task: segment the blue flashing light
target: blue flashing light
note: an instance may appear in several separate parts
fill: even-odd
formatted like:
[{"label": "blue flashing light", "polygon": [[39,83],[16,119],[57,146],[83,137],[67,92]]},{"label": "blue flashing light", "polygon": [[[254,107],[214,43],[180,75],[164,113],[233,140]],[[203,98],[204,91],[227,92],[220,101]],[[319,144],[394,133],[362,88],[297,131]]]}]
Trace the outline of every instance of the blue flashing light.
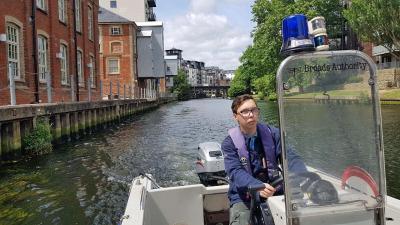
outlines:
[{"label": "blue flashing light", "polygon": [[282,47],[281,52],[285,54],[289,54],[293,52],[302,51],[306,51],[315,50],[314,45],[313,39],[310,37],[308,29],[308,21],[306,16],[302,14],[297,14],[286,17],[283,21],[282,26],[282,33],[283,43]]},{"label": "blue flashing light", "polygon": [[283,37],[284,41],[286,41],[291,37],[299,39],[308,39],[309,34],[308,29],[307,17],[305,15],[299,14],[295,14],[297,15],[292,15],[285,18],[282,23],[282,29]]}]

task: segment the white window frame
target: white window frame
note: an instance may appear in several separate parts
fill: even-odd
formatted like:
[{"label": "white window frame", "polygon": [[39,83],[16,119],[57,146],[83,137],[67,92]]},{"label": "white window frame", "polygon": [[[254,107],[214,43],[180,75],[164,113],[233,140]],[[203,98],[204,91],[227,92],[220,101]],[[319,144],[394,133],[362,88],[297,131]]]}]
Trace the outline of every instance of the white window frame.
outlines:
[{"label": "white window frame", "polygon": [[[120,59],[118,58],[108,58],[107,61],[107,70],[108,74],[120,74]],[[111,61],[116,61],[118,65],[111,67]]]},{"label": "white window frame", "polygon": [[37,41],[38,43],[38,67],[39,81],[42,82],[46,82],[46,75],[48,72],[48,55],[47,51],[48,47],[47,39],[46,37],[42,35],[38,35]]},{"label": "white window frame", "polygon": [[64,22],[62,23],[67,23],[67,7],[66,0],[58,0],[58,15],[59,21]]},{"label": "white window frame", "polygon": [[18,79],[17,80],[21,79],[21,73],[20,68],[21,64],[20,57],[21,59],[20,52],[20,28],[16,25],[12,23],[7,23],[7,28],[6,32],[7,40],[7,47],[8,69],[8,75],[14,75],[14,79]]},{"label": "white window frame", "polygon": [[47,10],[46,1],[47,0],[36,0],[36,7],[40,9],[45,11]]},{"label": "white window frame", "polygon": [[78,50],[77,53],[77,70],[79,86],[85,86],[84,81],[83,64],[83,55],[82,51]]},{"label": "white window frame", "polygon": [[110,29],[110,35],[121,35],[122,33],[122,28],[119,26],[112,26]]},{"label": "white window frame", "polygon": [[93,40],[93,35],[94,37],[93,32],[94,34],[93,27],[94,27],[93,24],[93,8],[90,6],[88,6],[88,32],[89,40]]},{"label": "white window frame", "polygon": [[68,47],[64,44],[60,44],[60,66],[61,80],[61,84],[63,85],[67,85],[69,84],[68,75]]},{"label": "white window frame", "polygon": [[81,0],[75,0],[75,13],[76,31],[81,32],[82,30],[81,12]]},{"label": "white window frame", "polygon": [[89,58],[89,62],[91,66],[89,69],[90,69],[89,72],[90,79],[91,83],[91,88],[95,88],[96,87],[95,70],[96,66],[95,63],[95,59],[93,55],[90,55]]}]

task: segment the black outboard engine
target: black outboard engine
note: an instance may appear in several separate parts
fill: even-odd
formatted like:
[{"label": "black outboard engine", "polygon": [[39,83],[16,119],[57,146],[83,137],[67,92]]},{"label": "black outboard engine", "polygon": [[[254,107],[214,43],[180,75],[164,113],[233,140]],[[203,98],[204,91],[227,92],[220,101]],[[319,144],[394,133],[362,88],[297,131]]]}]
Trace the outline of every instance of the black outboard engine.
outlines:
[{"label": "black outboard engine", "polygon": [[224,166],[224,159],[220,144],[216,142],[204,142],[199,144],[198,149],[198,153],[197,160],[195,163],[196,168],[196,172],[198,175],[201,183],[206,186],[213,186],[223,184],[227,184],[228,182],[225,171]]}]

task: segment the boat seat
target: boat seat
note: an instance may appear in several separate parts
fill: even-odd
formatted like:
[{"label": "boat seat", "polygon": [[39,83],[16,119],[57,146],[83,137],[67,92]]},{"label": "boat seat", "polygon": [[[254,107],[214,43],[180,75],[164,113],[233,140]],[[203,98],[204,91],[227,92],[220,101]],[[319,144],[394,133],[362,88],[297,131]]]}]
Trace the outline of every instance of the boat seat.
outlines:
[{"label": "boat seat", "polygon": [[217,194],[212,194],[204,195],[203,200],[203,206],[205,211],[208,212],[215,212],[229,210],[230,206],[229,205],[229,201],[226,193],[219,193]]}]

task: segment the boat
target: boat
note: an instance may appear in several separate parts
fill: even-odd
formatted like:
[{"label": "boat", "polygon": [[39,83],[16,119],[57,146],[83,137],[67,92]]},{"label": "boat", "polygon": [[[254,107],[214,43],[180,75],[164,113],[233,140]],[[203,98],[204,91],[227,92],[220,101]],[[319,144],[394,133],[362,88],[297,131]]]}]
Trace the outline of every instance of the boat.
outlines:
[{"label": "boat", "polygon": [[[256,215],[260,218],[266,213],[272,215],[275,225],[400,225],[400,200],[387,196],[384,164],[383,143],[379,99],[377,91],[376,66],[368,56],[358,51],[326,51],[324,52],[300,53],[286,58],[279,67],[277,78],[279,112],[282,152],[282,170],[284,182],[285,195],[269,197],[265,203],[259,202],[254,207],[260,209]],[[198,158],[195,164],[202,184],[161,188],[150,174],[145,174],[133,180],[126,209],[121,221],[121,225],[229,225],[229,202],[227,197],[228,185],[222,169],[223,155],[217,143],[200,144]],[[288,168],[286,153],[289,148],[295,149],[307,166],[307,174],[293,174]],[[261,204],[268,204],[270,212],[265,211]],[[300,117],[309,119],[299,120]]]}]

